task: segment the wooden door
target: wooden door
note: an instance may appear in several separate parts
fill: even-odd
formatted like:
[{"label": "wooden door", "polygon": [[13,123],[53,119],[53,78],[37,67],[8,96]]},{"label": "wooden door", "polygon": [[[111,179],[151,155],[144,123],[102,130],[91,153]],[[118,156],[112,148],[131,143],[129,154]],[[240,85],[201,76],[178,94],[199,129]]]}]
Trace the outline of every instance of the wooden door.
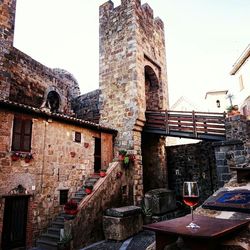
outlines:
[{"label": "wooden door", "polygon": [[10,196],[5,198],[4,218],[3,222],[2,243],[2,249],[6,249],[4,250],[11,249],[21,247],[25,247],[26,243],[26,230],[27,220],[28,202],[29,196]]},{"label": "wooden door", "polygon": [[95,138],[95,144],[94,159],[94,168],[95,174],[97,171],[98,173],[101,168],[101,138]]}]

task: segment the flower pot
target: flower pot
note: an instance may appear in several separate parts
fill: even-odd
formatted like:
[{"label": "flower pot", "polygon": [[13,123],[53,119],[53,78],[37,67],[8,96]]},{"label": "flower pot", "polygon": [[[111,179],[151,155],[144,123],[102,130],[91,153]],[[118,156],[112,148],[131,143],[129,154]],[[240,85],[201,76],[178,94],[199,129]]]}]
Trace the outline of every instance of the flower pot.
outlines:
[{"label": "flower pot", "polygon": [[75,210],[68,209],[64,209],[65,213],[71,215],[76,215],[78,211],[77,209]]},{"label": "flower pot", "polygon": [[26,158],[24,159],[25,163],[29,163],[31,160],[32,159]]},{"label": "flower pot", "polygon": [[118,157],[119,161],[123,161],[125,157],[124,155],[118,155]]},{"label": "flower pot", "polygon": [[87,194],[91,194],[92,193],[92,189],[87,187],[86,189],[85,187],[85,193]]},{"label": "flower pot", "polygon": [[100,171],[99,175],[101,176],[99,177],[103,177],[102,178],[106,176],[106,172],[104,171]]},{"label": "flower pot", "polygon": [[16,161],[19,160],[19,157],[15,155],[12,155],[11,158],[12,161]]}]

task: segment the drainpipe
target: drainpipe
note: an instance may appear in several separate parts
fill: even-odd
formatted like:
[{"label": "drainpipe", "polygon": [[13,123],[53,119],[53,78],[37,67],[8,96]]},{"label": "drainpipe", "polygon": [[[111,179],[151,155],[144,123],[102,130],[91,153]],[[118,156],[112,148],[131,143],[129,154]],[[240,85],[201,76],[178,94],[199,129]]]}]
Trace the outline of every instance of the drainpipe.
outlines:
[{"label": "drainpipe", "polygon": [[48,123],[49,122],[45,121],[44,129],[44,133],[43,148],[43,156],[42,163],[41,174],[40,185],[41,193],[42,193],[43,177],[44,173],[45,161],[45,152],[46,144],[47,128]]}]

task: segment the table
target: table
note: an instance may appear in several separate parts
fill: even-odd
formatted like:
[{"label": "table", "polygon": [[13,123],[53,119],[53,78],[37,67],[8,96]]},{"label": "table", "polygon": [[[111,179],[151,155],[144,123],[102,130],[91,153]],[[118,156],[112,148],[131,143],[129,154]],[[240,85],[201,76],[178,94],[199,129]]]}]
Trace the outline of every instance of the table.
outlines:
[{"label": "table", "polygon": [[221,240],[234,233],[239,229],[247,226],[250,220],[239,220],[221,219],[198,215],[194,215],[194,222],[201,227],[198,229],[191,229],[186,227],[191,221],[191,215],[186,216],[174,219],[151,224],[142,226],[144,229],[153,230],[156,234],[156,250],[163,250],[165,246],[174,242],[181,236],[186,245],[193,250],[215,250]]}]

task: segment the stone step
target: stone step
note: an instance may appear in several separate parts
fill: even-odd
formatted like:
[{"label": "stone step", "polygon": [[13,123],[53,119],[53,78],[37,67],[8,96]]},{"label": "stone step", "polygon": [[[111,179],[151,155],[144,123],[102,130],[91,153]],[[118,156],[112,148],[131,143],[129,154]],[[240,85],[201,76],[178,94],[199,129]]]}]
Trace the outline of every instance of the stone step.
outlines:
[{"label": "stone step", "polygon": [[37,247],[42,248],[44,250],[56,250],[58,249],[57,244],[57,243],[52,241],[39,239],[38,241],[37,239]]},{"label": "stone step", "polygon": [[64,222],[65,218],[62,216],[58,215],[55,219],[54,221],[59,222]]},{"label": "stone step", "polygon": [[54,221],[52,223],[52,227],[57,228],[64,228],[64,222],[60,222]]},{"label": "stone step", "polygon": [[85,185],[90,185],[95,186],[93,185],[97,182],[95,181],[91,181],[87,180],[85,183]]},{"label": "stone step", "polygon": [[84,198],[82,197],[74,197],[71,199],[78,203]]},{"label": "stone step", "polygon": [[61,213],[60,216],[63,216],[65,220],[71,220],[75,218],[77,216],[73,215],[70,215],[65,213]]},{"label": "stone step", "polygon": [[53,234],[49,233],[45,233],[41,235],[40,239],[43,240],[47,240],[52,241],[58,243],[56,242],[60,241],[60,235]]},{"label": "stone step", "polygon": [[60,238],[60,228],[50,227],[47,229],[47,232],[50,234],[58,235]]},{"label": "stone step", "polygon": [[86,194],[84,190],[81,192],[79,192],[75,193],[75,197],[83,197],[81,198],[85,197]]}]

